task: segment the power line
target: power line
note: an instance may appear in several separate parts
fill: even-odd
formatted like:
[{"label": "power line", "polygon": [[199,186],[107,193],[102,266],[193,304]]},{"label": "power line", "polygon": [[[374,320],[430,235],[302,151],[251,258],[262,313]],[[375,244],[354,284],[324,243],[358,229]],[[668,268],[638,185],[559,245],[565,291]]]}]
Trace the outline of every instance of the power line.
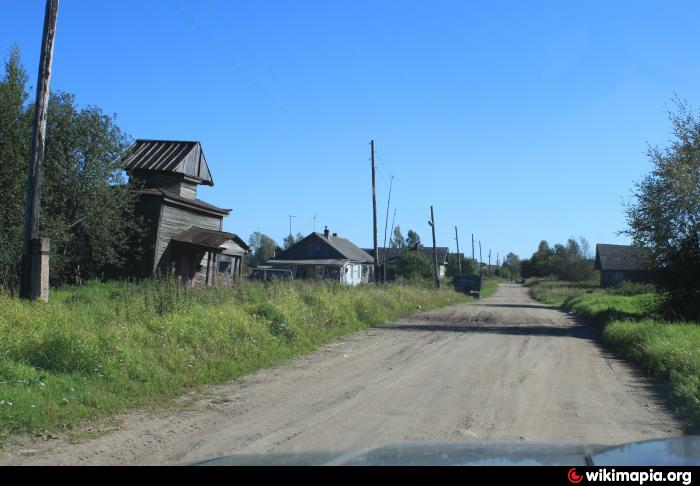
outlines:
[{"label": "power line", "polygon": [[253,86],[258,89],[270,99],[280,109],[288,114],[291,114],[288,109],[278,102],[276,98],[266,89],[259,83],[254,80],[228,53],[219,43],[214,40],[184,8],[180,5],[178,0],[170,0],[171,4],[178,10],[183,17],[217,52],[233,67],[240,72],[245,79]]},{"label": "power line", "polygon": [[[259,58],[249,44],[239,35],[236,32],[227,18],[225,21],[229,28],[229,33],[236,37],[248,50],[254,57],[258,58],[258,60],[285,88],[289,89],[289,87],[279,75],[267,64]],[[225,18],[221,15],[219,15],[220,11],[216,12],[213,6],[216,3],[215,2],[206,2],[212,12],[219,18]]]}]

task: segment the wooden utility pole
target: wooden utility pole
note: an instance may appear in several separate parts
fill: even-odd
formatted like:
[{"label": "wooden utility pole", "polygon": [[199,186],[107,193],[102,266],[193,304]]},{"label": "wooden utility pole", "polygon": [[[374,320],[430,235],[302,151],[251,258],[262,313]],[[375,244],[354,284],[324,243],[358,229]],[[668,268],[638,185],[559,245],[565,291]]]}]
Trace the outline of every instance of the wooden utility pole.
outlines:
[{"label": "wooden utility pole", "polygon": [[387,235],[388,217],[390,205],[392,188],[393,186],[393,180],[394,176],[392,175],[391,177],[389,194],[388,199],[386,215],[385,222],[385,226],[383,247],[384,257],[384,263],[382,266],[382,281],[386,283],[386,264],[385,266],[386,258],[386,243]]},{"label": "wooden utility pole", "polygon": [[47,0],[46,5],[38,77],[32,139],[30,153],[26,192],[24,226],[21,268],[20,296],[26,298],[48,300],[48,239],[40,240],[40,217],[42,173],[45,144],[46,124],[52,63],[59,0]]},{"label": "wooden utility pole", "polygon": [[490,275],[491,273],[491,249],[489,249],[488,260],[488,271]]},{"label": "wooden utility pole", "polygon": [[292,218],[294,218],[297,216],[289,214],[291,215],[288,215],[289,219],[289,230],[290,244],[293,243],[292,224]]},{"label": "wooden utility pole", "polygon": [[371,150],[371,163],[372,185],[373,222],[373,237],[374,259],[374,275],[375,283],[379,285],[378,256],[377,227],[377,218],[376,195],[376,186],[375,163],[375,153],[374,140],[370,140]]},{"label": "wooden utility pole", "polygon": [[481,243],[479,239],[478,243],[479,247],[479,254],[480,256],[479,261],[479,265],[480,273],[483,277],[483,272],[482,261],[483,263],[482,252]]},{"label": "wooden utility pole", "polygon": [[455,228],[455,235],[457,250],[457,258],[458,262],[459,274],[461,277],[462,273],[461,260],[459,248],[458,230],[456,225]]},{"label": "wooden utility pole", "polygon": [[[392,219],[391,233],[389,234],[393,235],[396,212],[396,208],[395,207]],[[387,256],[386,246],[385,246],[383,262],[382,263],[383,267],[386,268]],[[384,273],[384,277],[386,280],[386,270]]]},{"label": "wooden utility pole", "polygon": [[431,217],[429,223],[432,229],[433,256],[434,264],[435,287],[438,289],[440,288],[440,284],[438,272],[437,255],[436,247],[435,226],[433,207],[431,204]]},{"label": "wooden utility pole", "polygon": [[474,264],[474,270],[476,270],[475,250],[474,241],[474,236],[472,232],[471,237],[472,255],[472,260]]}]

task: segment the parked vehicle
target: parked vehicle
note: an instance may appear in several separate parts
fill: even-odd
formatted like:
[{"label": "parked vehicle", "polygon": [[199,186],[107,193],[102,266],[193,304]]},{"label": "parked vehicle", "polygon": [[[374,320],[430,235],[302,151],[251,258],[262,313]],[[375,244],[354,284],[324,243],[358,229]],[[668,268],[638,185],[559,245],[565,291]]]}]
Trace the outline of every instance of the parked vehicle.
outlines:
[{"label": "parked vehicle", "polygon": [[280,269],[264,268],[257,268],[252,270],[248,277],[247,277],[249,281],[262,281],[285,280],[289,280],[293,279],[293,274],[291,270]]}]

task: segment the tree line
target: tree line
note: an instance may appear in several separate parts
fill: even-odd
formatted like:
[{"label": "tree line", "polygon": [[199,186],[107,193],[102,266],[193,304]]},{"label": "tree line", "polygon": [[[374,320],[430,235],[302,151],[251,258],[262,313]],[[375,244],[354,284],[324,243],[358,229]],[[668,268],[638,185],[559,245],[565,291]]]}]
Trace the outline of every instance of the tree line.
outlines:
[{"label": "tree line", "polygon": [[595,277],[594,260],[591,254],[589,245],[586,239],[582,237],[576,239],[572,237],[564,244],[558,243],[551,247],[545,239],[539,243],[538,248],[529,259],[525,259],[519,262],[520,275],[525,278],[532,277],[553,277],[563,280],[576,281],[589,280]]}]

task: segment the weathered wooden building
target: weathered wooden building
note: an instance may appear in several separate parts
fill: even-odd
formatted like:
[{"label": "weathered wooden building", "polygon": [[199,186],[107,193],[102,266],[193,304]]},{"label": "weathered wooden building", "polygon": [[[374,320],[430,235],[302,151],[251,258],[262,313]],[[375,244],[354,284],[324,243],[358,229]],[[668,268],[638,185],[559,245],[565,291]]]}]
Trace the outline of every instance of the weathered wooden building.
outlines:
[{"label": "weathered wooden building", "polygon": [[142,271],[143,275],[173,275],[189,284],[211,285],[215,284],[228,285],[241,276],[243,257],[249,249],[245,242],[234,234],[223,231],[223,218],[230,214],[231,210],[220,208],[197,198],[197,186],[202,185],[214,186],[214,182],[200,143],[190,141],[136,140],[122,159],[123,166],[129,176],[129,183],[138,194],[137,216],[144,218],[146,231],[141,244],[145,254]]},{"label": "weathered wooden building", "polygon": [[637,282],[646,282],[650,280],[651,274],[648,264],[641,250],[632,246],[608,244],[596,244],[595,269],[600,271],[600,283],[601,287],[616,287],[621,285],[624,281]]},{"label": "weathered wooden building", "polygon": [[373,280],[373,258],[364,251],[345,238],[340,237],[335,233],[331,234],[327,228],[321,233],[314,232],[280,253],[266,263],[272,267],[292,270],[296,278],[314,278],[337,281],[349,285],[355,285],[368,282]]}]

